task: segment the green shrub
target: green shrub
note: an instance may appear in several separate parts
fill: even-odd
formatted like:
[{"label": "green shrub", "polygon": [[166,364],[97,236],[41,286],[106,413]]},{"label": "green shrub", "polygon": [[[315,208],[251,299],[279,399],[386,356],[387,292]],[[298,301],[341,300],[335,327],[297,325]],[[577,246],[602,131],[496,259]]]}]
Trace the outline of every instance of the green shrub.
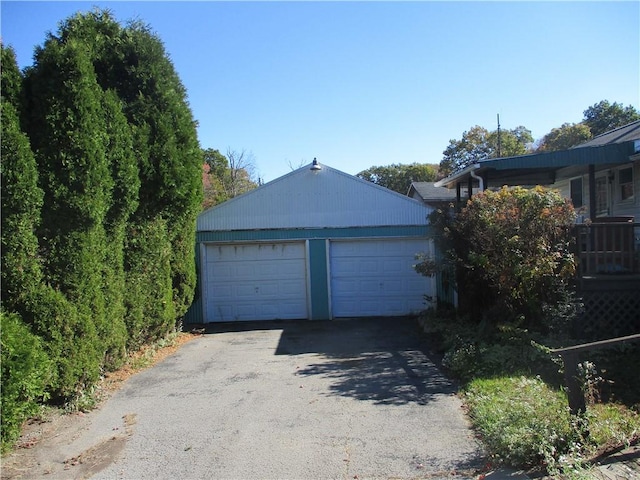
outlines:
[{"label": "green shrub", "polygon": [[2,449],[3,453],[18,438],[23,422],[38,412],[40,407],[39,402],[46,399],[46,388],[51,375],[51,363],[43,348],[41,340],[30,331],[17,314],[0,312],[1,330],[1,369],[2,373],[1,392],[1,408],[2,416],[1,429]]},{"label": "green shrub", "polygon": [[[1,221],[0,236],[1,266],[0,271],[1,279],[0,284],[3,304],[6,309],[19,312],[26,298],[40,283],[42,279],[40,262],[38,256],[38,240],[35,231],[40,221],[40,211],[43,200],[43,192],[38,186],[38,172],[36,162],[27,137],[20,129],[18,113],[13,105],[6,101],[3,90],[1,105],[0,165],[1,203],[0,207]],[[17,70],[15,58],[2,46],[2,88],[5,89],[5,80],[13,68]]]},{"label": "green shrub", "polygon": [[170,263],[171,245],[167,233],[167,222],[158,218],[143,225],[139,224],[128,231],[126,250],[126,258],[127,286],[125,298],[127,313],[125,320],[129,339],[128,347],[135,350],[142,345],[161,338],[174,328],[176,318],[174,305]]},{"label": "green shrub", "polygon": [[50,385],[51,398],[57,402],[65,402],[80,394],[85,387],[92,385],[99,380],[104,353],[103,342],[98,336],[94,323],[81,312],[59,291],[43,286],[31,299],[26,308],[33,331],[42,338],[44,347],[55,366]]},{"label": "green shrub", "polygon": [[548,350],[539,344],[548,344],[549,340],[529,331],[506,324],[495,323],[490,329],[484,323],[478,324],[463,318],[453,316],[441,317],[437,314],[426,315],[424,320],[430,335],[439,338],[439,345],[435,346],[443,356],[442,364],[454,376],[465,383],[475,378],[484,378],[497,376],[522,374],[527,375],[540,375],[547,381],[555,385],[561,382],[557,360]]},{"label": "green shrub", "polygon": [[196,128],[184,88],[160,40],[149,27],[137,21],[122,27],[108,11],[97,10],[75,15],[60,23],[57,33],[47,33],[44,44],[35,49],[34,64],[20,73],[12,50],[2,48],[2,240],[2,301],[5,308],[17,313],[38,337],[54,366],[48,388],[52,401],[87,405],[86,397],[104,370],[118,367],[127,349],[161,337],[175,328],[177,318],[185,313],[192,300],[196,281],[194,252],[196,219],[202,199],[202,159]]}]

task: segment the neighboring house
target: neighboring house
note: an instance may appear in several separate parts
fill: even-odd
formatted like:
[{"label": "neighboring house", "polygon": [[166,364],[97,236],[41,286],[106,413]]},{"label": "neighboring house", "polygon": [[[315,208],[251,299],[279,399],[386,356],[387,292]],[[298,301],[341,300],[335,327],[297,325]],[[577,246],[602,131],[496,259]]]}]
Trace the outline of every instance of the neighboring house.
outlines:
[{"label": "neighboring house", "polygon": [[429,229],[427,218],[432,209],[422,203],[382,187],[318,163],[312,163],[204,212],[198,217],[196,255],[199,277],[196,298],[186,318],[189,323],[224,322],[228,321],[301,319],[318,320],[351,317],[397,316],[415,314],[428,307],[424,297],[434,295],[434,280],[420,275],[413,270],[417,253],[433,254],[433,242],[428,239]]},{"label": "neighboring house", "polygon": [[640,227],[640,141],[640,120],[613,130],[569,150],[484,160],[469,166],[435,183],[435,187],[445,187],[456,193],[457,201],[462,203],[461,192],[476,187],[481,190],[505,186],[529,186],[542,185],[557,189],[565,197],[571,199],[577,213],[576,238],[576,252],[579,262],[578,285],[586,304],[586,314],[612,333],[626,328],[616,328],[614,317],[627,319],[635,332],[640,330]]},{"label": "neighboring house", "polygon": [[579,214],[578,221],[583,221],[588,218],[593,221],[603,217],[633,217],[640,220],[640,120],[601,135],[584,144],[568,150],[511,157],[489,159],[475,163],[435,183],[435,187],[445,187],[460,192],[461,188],[467,188],[471,185],[484,189],[518,185],[528,186],[541,185],[557,188],[565,197],[571,198]]}]

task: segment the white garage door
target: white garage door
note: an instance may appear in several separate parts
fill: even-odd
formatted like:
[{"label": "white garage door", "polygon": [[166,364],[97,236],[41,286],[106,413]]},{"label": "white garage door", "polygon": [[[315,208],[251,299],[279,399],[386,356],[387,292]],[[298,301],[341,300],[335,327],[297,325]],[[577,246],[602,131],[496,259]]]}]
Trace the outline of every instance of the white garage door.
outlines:
[{"label": "white garage door", "polygon": [[395,316],[415,314],[426,308],[424,295],[433,295],[433,281],[427,277],[417,274],[412,267],[416,262],[415,255],[420,252],[428,253],[430,248],[430,240],[386,239],[382,240],[336,241],[331,243],[330,255],[332,314],[337,317]]},{"label": "white garage door", "polygon": [[208,322],[292,319],[303,319],[308,317],[305,244],[301,241],[296,243],[273,243],[222,245],[207,245],[205,251],[205,286],[205,317]]}]

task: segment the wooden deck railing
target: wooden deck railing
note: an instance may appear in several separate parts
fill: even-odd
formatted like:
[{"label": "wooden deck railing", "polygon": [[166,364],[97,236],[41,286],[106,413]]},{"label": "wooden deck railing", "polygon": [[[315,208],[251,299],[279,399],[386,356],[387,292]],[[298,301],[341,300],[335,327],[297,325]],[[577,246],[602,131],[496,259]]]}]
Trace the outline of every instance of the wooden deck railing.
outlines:
[{"label": "wooden deck railing", "polygon": [[576,254],[578,261],[578,277],[601,274],[619,275],[640,273],[640,223],[635,223],[616,218],[600,219],[590,224],[579,224],[575,225],[576,249]]}]

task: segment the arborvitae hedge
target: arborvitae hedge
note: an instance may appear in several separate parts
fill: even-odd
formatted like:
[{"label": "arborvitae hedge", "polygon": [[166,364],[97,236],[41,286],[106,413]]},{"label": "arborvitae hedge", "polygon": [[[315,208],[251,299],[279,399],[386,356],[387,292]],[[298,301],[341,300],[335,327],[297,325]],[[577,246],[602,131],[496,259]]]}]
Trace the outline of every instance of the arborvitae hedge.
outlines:
[{"label": "arborvitae hedge", "polygon": [[2,388],[0,394],[0,408],[2,412],[1,433],[1,449],[3,453],[19,435],[22,424],[29,417],[38,413],[40,401],[46,398],[46,387],[48,383],[51,363],[43,349],[41,339],[31,333],[29,329],[17,314],[6,314],[0,310],[0,324]]},{"label": "arborvitae hedge", "polygon": [[[15,107],[2,96],[1,106],[1,167],[1,228],[1,292],[3,305],[9,309],[21,309],[26,300],[41,283],[41,271],[38,259],[38,240],[34,231],[40,222],[40,211],[43,195],[42,191],[38,186],[38,173],[36,163],[27,138],[20,130],[18,116]],[[3,73],[11,67],[5,61],[3,50]]]},{"label": "arborvitae hedge", "polygon": [[161,337],[173,326],[176,316],[176,312],[172,297],[170,260],[171,254],[171,244],[167,235],[168,223],[158,216],[153,219],[131,225],[127,232],[125,267],[127,274],[127,289],[125,297],[127,309],[126,323],[129,334],[129,342],[132,347],[138,347],[146,341]]},{"label": "arborvitae hedge", "polygon": [[[169,334],[191,303],[195,285],[194,247],[196,218],[201,202],[201,156],[194,122],[183,87],[158,37],[138,21],[123,28],[107,11],[95,11],[70,17],[36,49],[33,65],[20,74],[12,50],[2,47],[2,299],[5,310],[17,312],[31,332],[36,334],[53,366],[46,385],[47,394],[57,401],[68,401],[99,380],[102,371],[119,366],[127,350]],[[2,386],[10,380],[3,373]]]}]

